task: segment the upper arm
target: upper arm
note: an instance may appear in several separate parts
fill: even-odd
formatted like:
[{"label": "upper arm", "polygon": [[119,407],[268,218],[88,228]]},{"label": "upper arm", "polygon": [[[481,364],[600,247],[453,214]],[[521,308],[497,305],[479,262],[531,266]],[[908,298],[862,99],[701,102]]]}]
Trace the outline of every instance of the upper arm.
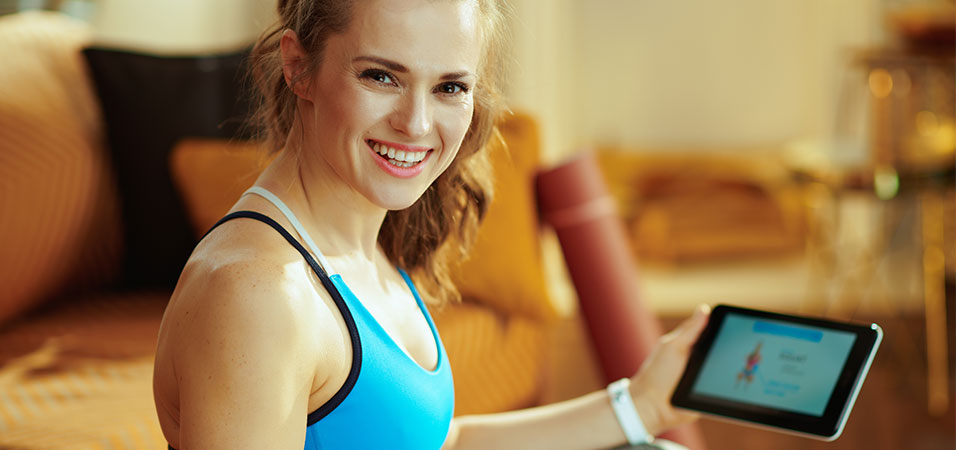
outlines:
[{"label": "upper arm", "polygon": [[309,396],[314,374],[302,327],[297,326],[301,311],[283,283],[246,265],[233,264],[217,270],[185,288],[177,307],[176,346],[173,363],[179,389],[180,424],[179,449],[301,448],[304,443]]}]

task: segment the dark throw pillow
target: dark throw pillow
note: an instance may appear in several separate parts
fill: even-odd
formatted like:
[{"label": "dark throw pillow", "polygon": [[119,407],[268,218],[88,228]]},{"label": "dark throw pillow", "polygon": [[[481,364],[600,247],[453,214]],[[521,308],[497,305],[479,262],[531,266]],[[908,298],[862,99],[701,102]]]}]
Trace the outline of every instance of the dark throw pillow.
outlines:
[{"label": "dark throw pillow", "polygon": [[194,57],[163,57],[99,48],[86,48],[84,52],[102,105],[111,155],[121,199],[125,249],[122,280],[125,288],[172,288],[196,242],[181,199],[170,180],[169,153],[176,142],[184,137],[243,138],[240,134],[251,105],[243,79],[248,50],[229,54]]}]

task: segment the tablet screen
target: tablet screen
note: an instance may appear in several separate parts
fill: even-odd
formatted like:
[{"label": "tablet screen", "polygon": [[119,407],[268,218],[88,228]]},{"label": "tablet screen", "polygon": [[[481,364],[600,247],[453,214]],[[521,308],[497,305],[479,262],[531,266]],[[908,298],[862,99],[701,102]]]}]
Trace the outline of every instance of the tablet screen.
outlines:
[{"label": "tablet screen", "polygon": [[705,413],[716,418],[739,421],[749,425],[770,427],[777,430],[825,440],[835,440],[841,433],[882,339],[882,329],[876,324],[859,324],[757,310],[727,305],[718,305],[712,310],[710,320],[693,347],[684,372],[671,398],[673,406]]},{"label": "tablet screen", "polygon": [[816,416],[823,415],[856,339],[856,335],[850,332],[806,326],[733,313],[729,313],[716,337],[691,390],[692,396],[706,396]]}]

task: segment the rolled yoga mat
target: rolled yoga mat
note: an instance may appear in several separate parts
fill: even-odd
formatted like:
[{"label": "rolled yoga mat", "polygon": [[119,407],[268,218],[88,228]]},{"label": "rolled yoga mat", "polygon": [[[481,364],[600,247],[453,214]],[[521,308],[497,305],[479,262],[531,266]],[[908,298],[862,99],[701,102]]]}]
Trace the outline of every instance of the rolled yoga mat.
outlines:
[{"label": "rolled yoga mat", "polygon": [[[561,245],[566,265],[578,296],[581,313],[585,321],[597,356],[607,382],[634,375],[653,348],[662,332],[655,316],[642,300],[639,291],[638,272],[623,225],[617,212],[615,200],[610,195],[599,167],[593,154],[585,153],[555,168],[540,173],[535,177],[538,207],[544,221],[554,228]],[[685,426],[662,435],[695,450],[704,449],[703,439],[695,426]]]}]

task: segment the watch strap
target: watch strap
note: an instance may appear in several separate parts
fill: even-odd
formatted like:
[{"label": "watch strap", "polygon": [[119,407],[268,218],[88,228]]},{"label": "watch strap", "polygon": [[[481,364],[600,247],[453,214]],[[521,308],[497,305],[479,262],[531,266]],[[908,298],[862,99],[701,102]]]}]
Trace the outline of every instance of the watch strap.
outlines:
[{"label": "watch strap", "polygon": [[640,417],[632,399],[629,388],[630,383],[630,379],[623,378],[607,385],[607,390],[613,410],[629,444],[634,445],[645,443],[653,442],[653,437],[648,433],[644,424]]}]

